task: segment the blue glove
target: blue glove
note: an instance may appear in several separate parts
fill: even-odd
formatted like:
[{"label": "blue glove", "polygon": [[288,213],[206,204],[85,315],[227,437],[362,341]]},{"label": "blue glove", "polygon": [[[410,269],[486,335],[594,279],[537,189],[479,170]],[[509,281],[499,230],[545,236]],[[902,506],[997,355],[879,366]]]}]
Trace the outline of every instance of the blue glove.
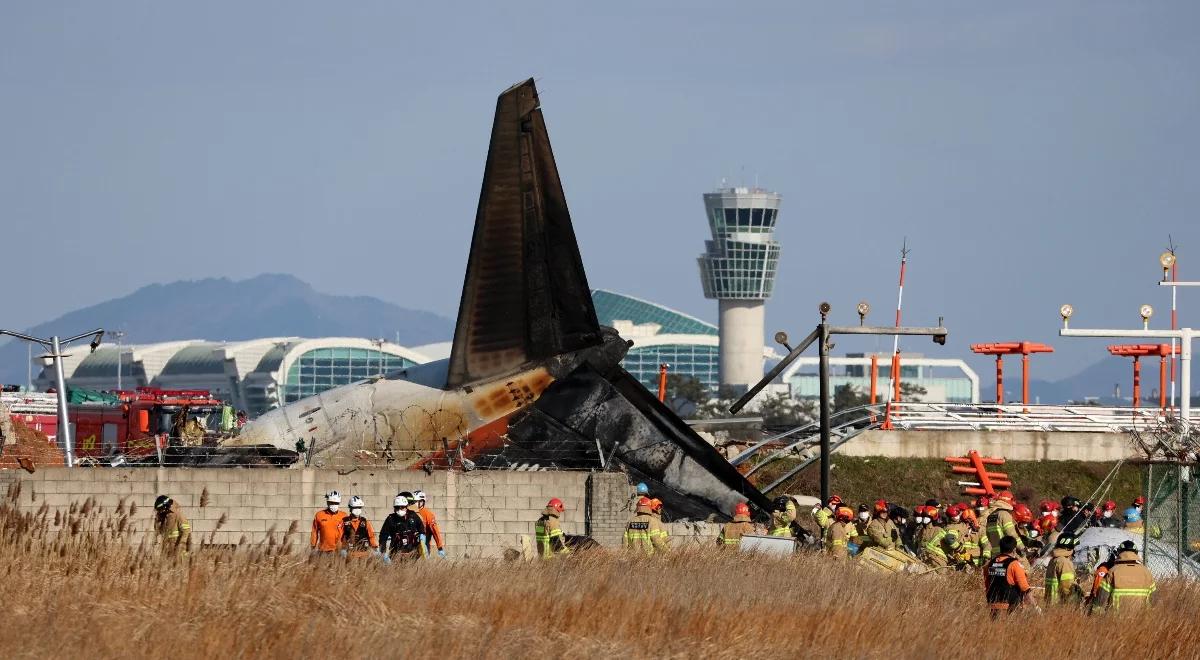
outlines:
[{"label": "blue glove", "polygon": [[380,553],[380,556],[384,564],[388,564],[392,563],[391,557],[389,555]]},{"label": "blue glove", "polygon": [[446,558],[446,554],[444,550],[445,549],[438,549],[437,551],[437,555],[441,558],[445,559]]},{"label": "blue glove", "polygon": [[860,549],[860,546],[852,542],[847,544],[847,547],[851,555],[857,555]]}]

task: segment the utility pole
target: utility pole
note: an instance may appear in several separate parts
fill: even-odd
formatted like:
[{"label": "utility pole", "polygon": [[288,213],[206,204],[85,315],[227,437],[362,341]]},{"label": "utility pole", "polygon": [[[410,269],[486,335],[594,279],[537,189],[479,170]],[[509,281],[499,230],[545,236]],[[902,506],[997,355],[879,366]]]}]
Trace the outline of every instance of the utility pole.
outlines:
[{"label": "utility pole", "polygon": [[69,468],[74,467],[74,448],[71,435],[67,401],[67,395],[62,358],[69,356],[61,352],[63,348],[74,342],[87,337],[93,337],[89,347],[93,353],[100,345],[105,330],[99,328],[62,340],[56,335],[46,339],[30,336],[22,333],[0,329],[0,336],[9,336],[48,348],[51,352],[44,356],[54,359],[57,395],[58,428],[57,434],[64,453],[65,465]]},{"label": "utility pole", "polygon": [[774,340],[789,350],[789,354],[729,408],[730,413],[735,414],[747,404],[764,388],[777,377],[815,341],[820,341],[818,346],[820,389],[820,486],[822,503],[828,502],[830,494],[831,416],[828,351],[832,348],[828,339],[834,335],[921,335],[932,336],[935,343],[944,346],[948,332],[939,319],[938,327],[903,327],[865,326],[865,318],[871,307],[865,301],[858,304],[857,309],[860,319],[860,326],[836,326],[827,324],[827,318],[832,306],[827,301],[819,305],[820,323],[795,349],[789,345],[786,332],[777,332]]}]

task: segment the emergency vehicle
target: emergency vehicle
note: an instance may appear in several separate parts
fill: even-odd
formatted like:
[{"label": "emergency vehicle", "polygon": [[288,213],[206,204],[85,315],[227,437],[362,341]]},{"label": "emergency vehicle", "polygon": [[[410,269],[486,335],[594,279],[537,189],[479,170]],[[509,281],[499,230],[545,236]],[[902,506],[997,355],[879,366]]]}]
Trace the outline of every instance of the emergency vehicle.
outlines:
[{"label": "emergency vehicle", "polygon": [[69,414],[75,430],[75,457],[80,458],[97,458],[121,455],[131,458],[154,455],[157,448],[164,448],[176,443],[184,426],[195,419],[204,430],[206,436],[216,436],[224,402],[211,396],[208,390],[168,390],[143,387],[132,391],[111,392],[116,401],[93,401],[69,404]]}]

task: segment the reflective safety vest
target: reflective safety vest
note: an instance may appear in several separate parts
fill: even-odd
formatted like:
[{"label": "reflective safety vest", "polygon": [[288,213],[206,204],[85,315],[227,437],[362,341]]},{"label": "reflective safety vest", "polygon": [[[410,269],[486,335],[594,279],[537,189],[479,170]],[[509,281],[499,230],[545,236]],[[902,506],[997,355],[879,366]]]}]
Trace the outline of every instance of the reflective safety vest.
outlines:
[{"label": "reflective safety vest", "polygon": [[796,519],[796,509],[794,504],[789,501],[783,512],[777,511],[772,512],[771,521],[771,527],[769,531],[770,536],[782,537],[791,536],[790,524]]},{"label": "reflective safety vest", "polygon": [[987,581],[986,599],[992,609],[1007,609],[1015,607],[1020,604],[1023,594],[1018,585],[1010,584],[1008,577],[1009,568],[1014,562],[1018,562],[1017,558],[1010,555],[999,555],[988,563],[985,569],[985,577]]},{"label": "reflective safety vest", "polygon": [[825,533],[834,521],[834,511],[829,507],[821,507],[813,516],[814,519],[822,533]]},{"label": "reflective safety vest", "polygon": [[848,544],[849,539],[857,537],[857,532],[853,524],[835,521],[829,527],[826,531],[824,540],[825,544],[825,550],[836,558],[846,557],[849,553]]},{"label": "reflective safety vest", "polygon": [[1047,568],[1044,585],[1045,591],[1045,602],[1049,605],[1071,603],[1075,578],[1074,571],[1074,566],[1071,560],[1071,551],[1064,549],[1055,549],[1052,554],[1053,558]]},{"label": "reflective safety vest", "polygon": [[649,512],[640,511],[627,525],[623,540],[623,547],[642,551],[648,555],[653,555],[656,550],[663,552],[668,551],[668,533],[659,521]]},{"label": "reflective safety vest", "polygon": [[739,515],[734,517],[733,521],[724,525],[718,539],[718,544],[724,547],[740,545],[741,539],[743,535],[753,533],[753,526],[748,517]]},{"label": "reflective safety vest", "polygon": [[1122,558],[1117,561],[1101,584],[1100,600],[1111,609],[1149,607],[1151,598],[1156,589],[1156,584],[1148,569],[1136,559]]},{"label": "reflective safety vest", "polygon": [[1006,508],[998,508],[988,516],[986,531],[989,546],[993,552],[999,552],[999,540],[1006,536],[1016,538],[1018,550],[1023,550],[1026,546],[1017,532],[1011,509]]},{"label": "reflective safety vest", "polygon": [[548,559],[556,555],[566,554],[570,552],[565,541],[565,536],[559,525],[557,515],[547,512],[542,515],[535,524],[535,537],[537,552],[543,559]]}]

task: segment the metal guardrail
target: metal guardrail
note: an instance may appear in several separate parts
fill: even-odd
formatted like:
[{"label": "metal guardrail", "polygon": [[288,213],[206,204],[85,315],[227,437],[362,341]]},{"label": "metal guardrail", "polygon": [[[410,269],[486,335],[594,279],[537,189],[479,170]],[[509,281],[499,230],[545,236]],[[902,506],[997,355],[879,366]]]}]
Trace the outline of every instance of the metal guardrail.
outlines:
[{"label": "metal guardrail", "polygon": [[[976,431],[1017,430],[1059,432],[1080,432],[1125,433],[1135,429],[1143,429],[1160,424],[1167,417],[1161,410],[1141,408],[1085,406],[999,404],[966,404],[899,402],[892,404],[891,421],[894,428],[900,430],[972,430]],[[1193,423],[1200,422],[1200,417],[1192,415]]]}]

